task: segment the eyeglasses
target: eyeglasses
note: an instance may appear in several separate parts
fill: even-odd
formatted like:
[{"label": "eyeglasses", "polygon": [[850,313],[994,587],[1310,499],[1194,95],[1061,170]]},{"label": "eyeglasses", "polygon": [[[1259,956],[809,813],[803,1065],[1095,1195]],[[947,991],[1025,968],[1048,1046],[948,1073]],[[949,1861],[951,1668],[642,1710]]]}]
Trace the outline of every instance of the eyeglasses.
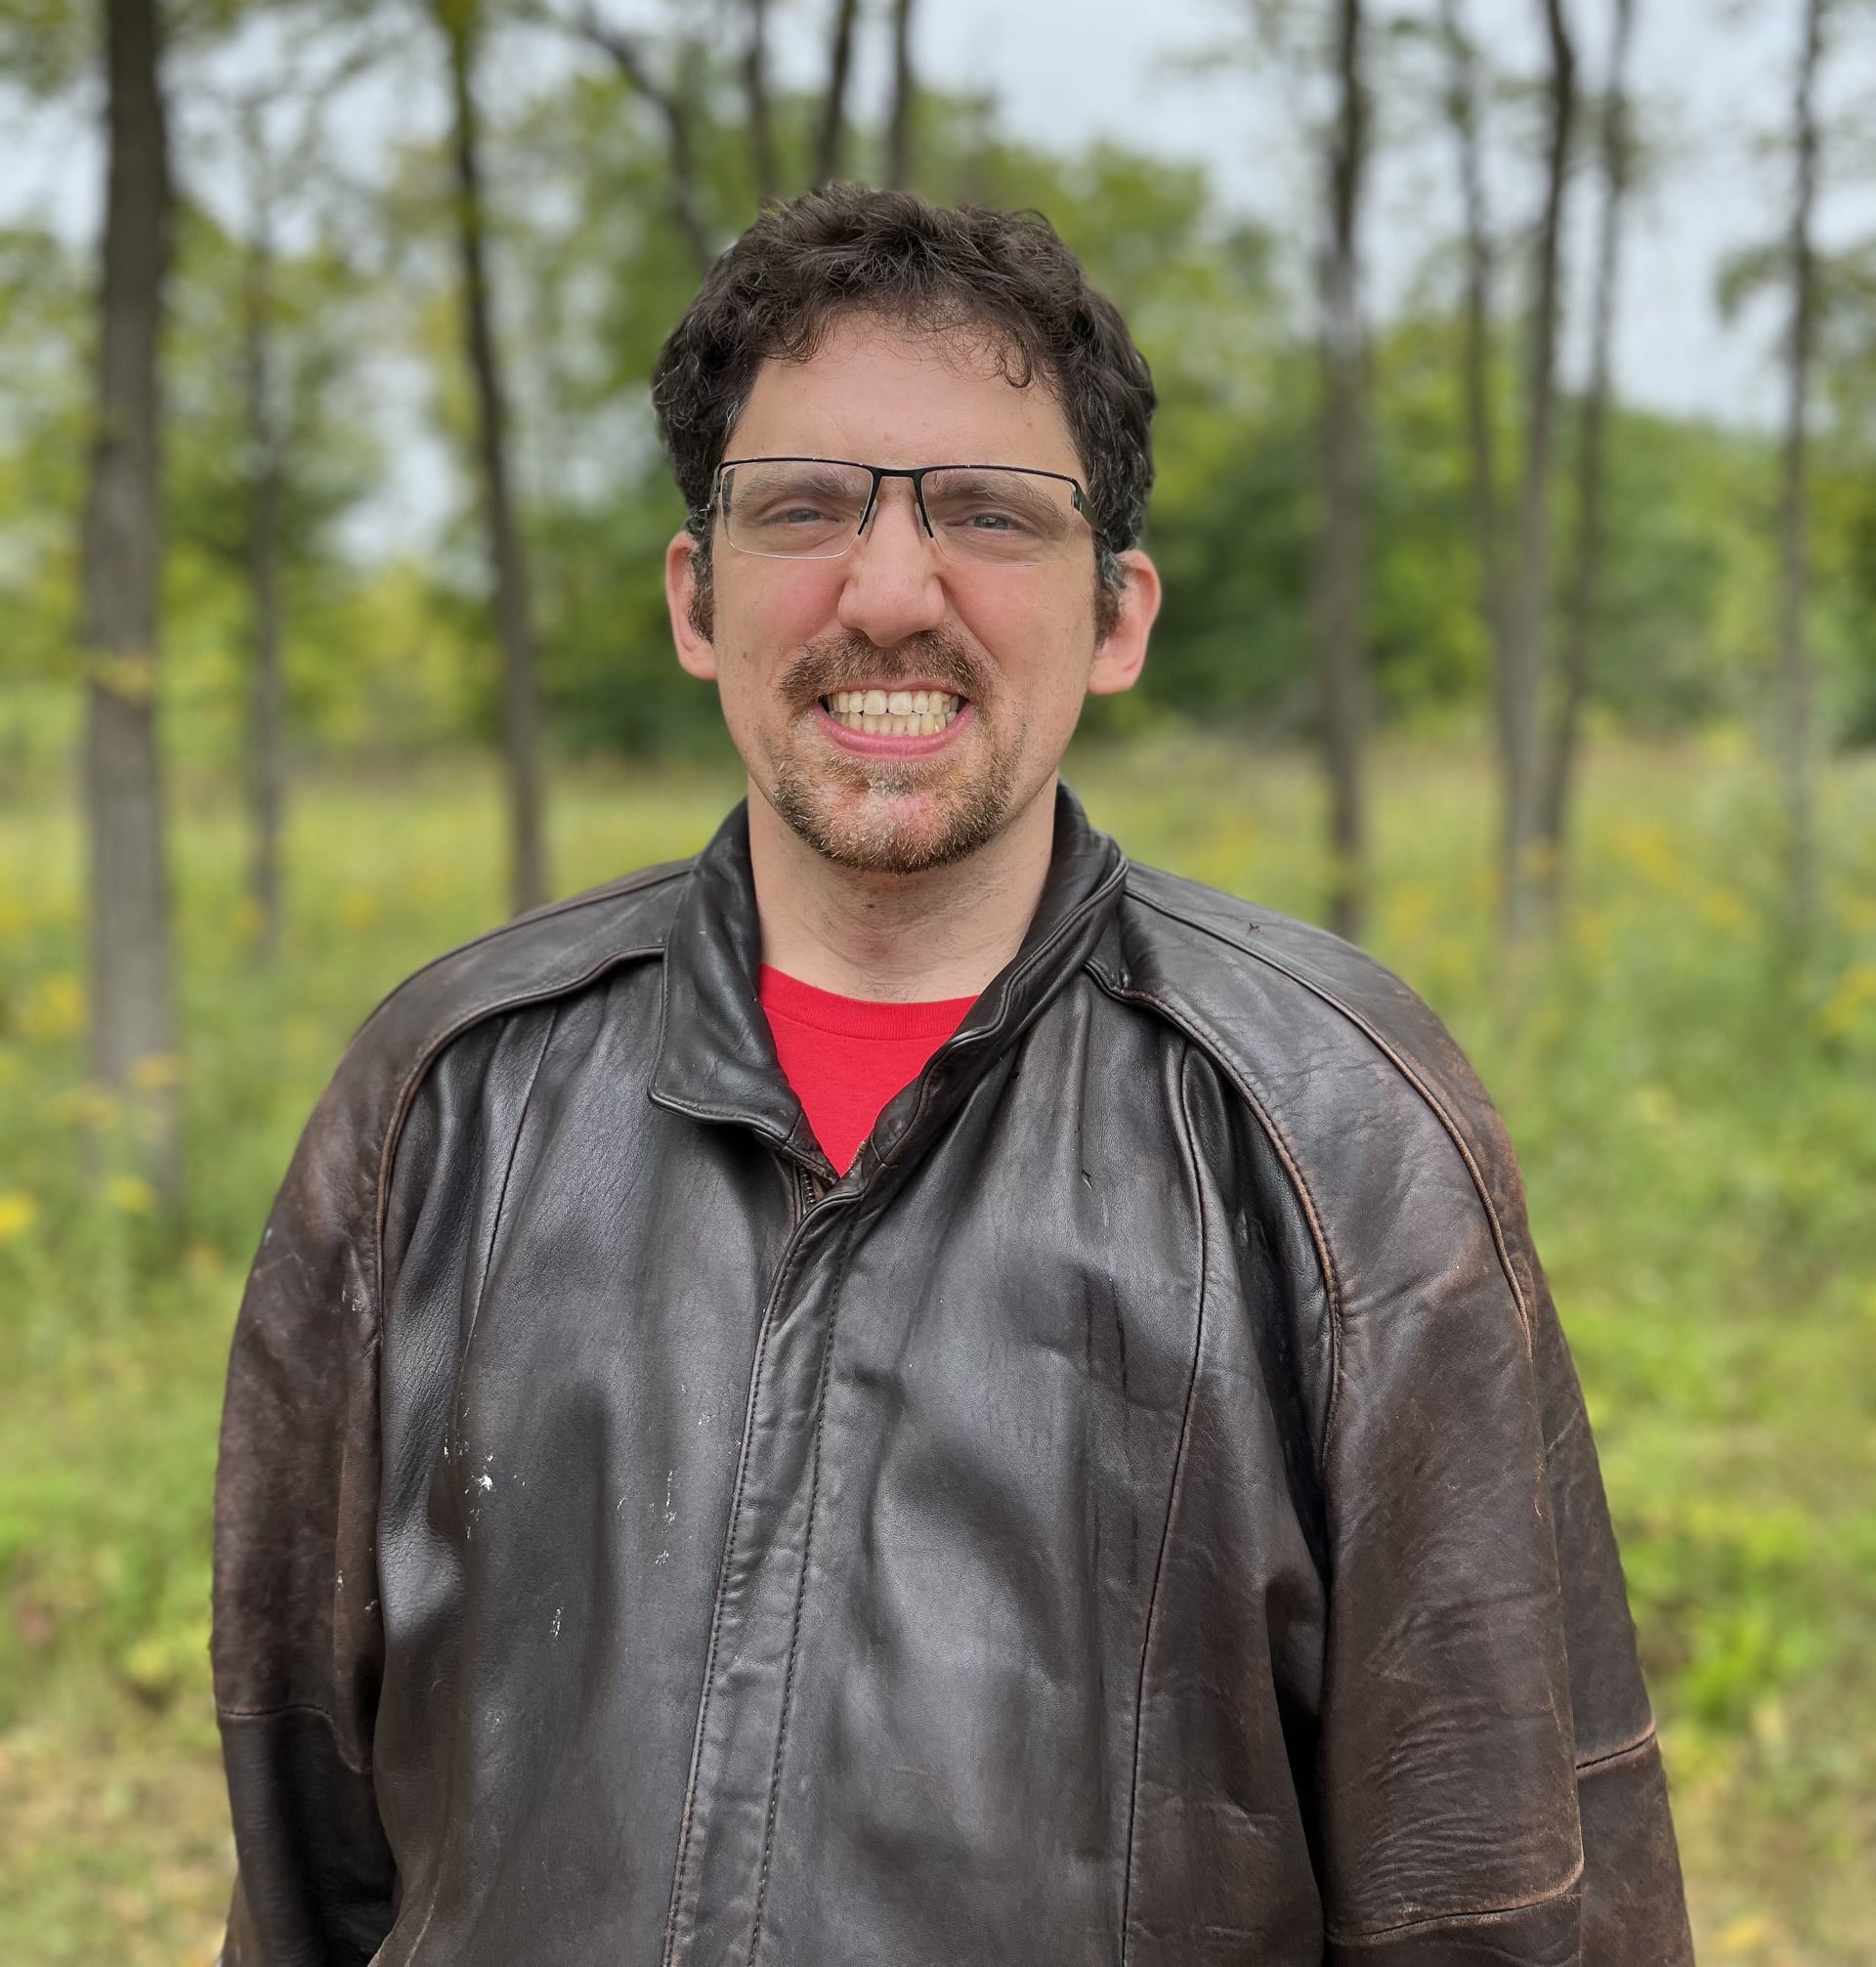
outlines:
[{"label": "eyeglasses", "polygon": [[1061,474],[1025,468],[973,464],[890,468],[827,458],[761,457],[723,462],[714,473],[707,506],[720,510],[729,543],[741,553],[779,559],[833,559],[847,554],[860,537],[875,508],[882,479],[911,480],[917,514],[927,535],[948,555],[983,564],[1033,565],[1058,558],[1090,529],[1087,494],[1077,479]]}]

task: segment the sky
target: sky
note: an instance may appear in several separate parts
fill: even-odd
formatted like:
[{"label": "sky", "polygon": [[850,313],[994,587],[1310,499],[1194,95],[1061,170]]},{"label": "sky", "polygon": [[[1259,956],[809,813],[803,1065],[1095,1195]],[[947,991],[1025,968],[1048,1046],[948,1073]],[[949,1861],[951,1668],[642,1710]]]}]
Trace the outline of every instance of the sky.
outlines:
[{"label": "sky", "polygon": [[[1715,279],[1729,254],[1781,233],[1789,199],[1789,169],[1761,146],[1789,120],[1802,0],[1637,0],[1632,68],[1642,127],[1652,127],[1670,147],[1654,187],[1637,202],[1627,238],[1629,276],[1618,320],[1616,361],[1620,387],[1632,398],[1673,412],[1766,422],[1778,406],[1777,319],[1762,311],[1728,326],[1714,308]],[[1197,76],[1180,56],[1227,44],[1245,6],[1224,0],[922,0],[919,18],[921,69],[935,82],[994,90],[1014,129],[1058,132],[1068,142],[1112,132],[1150,150],[1206,163],[1231,201],[1272,215],[1295,210],[1300,152],[1291,119],[1249,76],[1220,61]],[[1442,146],[1397,144],[1377,172],[1377,205],[1367,238],[1377,306],[1397,296],[1427,251],[1427,203],[1453,205],[1449,162]],[[1471,0],[1470,20],[1482,44],[1504,64],[1535,69],[1542,51],[1539,0]],[[1876,7],[1852,15],[1834,67],[1828,107],[1841,112],[1869,96],[1876,73]],[[1876,232],[1876,173],[1865,170],[1872,189],[1859,193],[1827,183],[1819,229],[1827,242]],[[1569,11],[1589,84],[1603,74],[1612,0],[1576,0]],[[1531,184],[1494,186],[1507,216],[1531,208]],[[1573,242],[1579,262],[1587,251],[1593,208],[1578,198]]]},{"label": "sky", "polygon": [[[1785,226],[1790,171],[1774,142],[1788,120],[1803,0],[1637,0],[1633,76],[1640,127],[1651,135],[1658,160],[1632,212],[1616,341],[1617,387],[1628,399],[1671,412],[1768,425],[1778,415],[1780,313],[1772,300],[1727,323],[1715,308],[1715,283],[1730,253],[1776,237]],[[1243,29],[1248,0],[917,0],[917,71],[931,86],[990,92],[1011,130],[1072,149],[1102,135],[1208,168],[1227,204],[1294,229],[1310,190],[1306,150],[1293,107],[1250,67],[1221,53]],[[1403,129],[1384,105],[1384,141],[1366,235],[1372,307],[1386,313],[1426,266],[1429,243],[1457,231],[1450,150],[1435,131]],[[0,110],[0,221],[31,211],[83,238],[95,225],[103,184],[93,104],[56,115]],[[355,161],[443,111],[428,64],[425,75],[357,95],[343,140]],[[1876,109],[1876,5],[1849,9],[1828,71],[1825,110],[1843,127]],[[1825,245],[1876,235],[1876,152],[1853,159],[1841,141],[1827,161],[1818,231]],[[1497,63],[1535,73],[1541,54],[1541,0],[1467,0],[1473,29]],[[775,0],[775,61],[784,80],[820,87],[830,0]],[[1566,321],[1565,369],[1583,367],[1594,201],[1579,194],[1572,205],[1573,316]],[[1586,86],[1600,80],[1614,0],[1568,0]],[[860,109],[879,106],[886,88],[883,5],[872,0],[856,75]],[[1534,215],[1537,186],[1530,172],[1500,165],[1489,192],[1506,223]],[[613,21],[651,26],[703,0],[597,0]],[[279,54],[252,37],[220,66],[223,81],[249,79]],[[448,497],[441,477],[426,467],[394,497],[424,507]],[[529,61],[567,59],[519,51],[504,63],[504,79],[525,85]],[[196,190],[217,197],[214,169],[196,164]],[[1383,18],[1410,0],[1369,0]]]}]

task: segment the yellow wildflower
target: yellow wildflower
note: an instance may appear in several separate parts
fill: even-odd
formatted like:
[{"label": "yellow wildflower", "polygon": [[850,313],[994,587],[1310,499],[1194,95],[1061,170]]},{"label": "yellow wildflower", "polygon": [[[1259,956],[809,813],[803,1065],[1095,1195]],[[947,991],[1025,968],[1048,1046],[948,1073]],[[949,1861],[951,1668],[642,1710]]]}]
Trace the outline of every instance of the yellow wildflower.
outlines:
[{"label": "yellow wildflower", "polygon": [[110,1177],[106,1185],[106,1197],[114,1208],[131,1215],[149,1215],[154,1211],[156,1203],[155,1191],[147,1180],[136,1175],[120,1174]]}]

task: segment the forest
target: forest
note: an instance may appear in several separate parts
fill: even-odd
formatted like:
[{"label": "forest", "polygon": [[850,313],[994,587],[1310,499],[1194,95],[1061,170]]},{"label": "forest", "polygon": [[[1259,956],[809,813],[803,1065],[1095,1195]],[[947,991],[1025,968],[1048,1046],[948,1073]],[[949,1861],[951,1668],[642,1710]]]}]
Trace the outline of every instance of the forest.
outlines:
[{"label": "forest", "polygon": [[1129,319],[1160,393],[1147,545],[1168,587],[1142,684],[1088,707],[1067,776],[1129,852],[1353,936],[1446,1018],[1504,1109],[1597,1431],[1663,1738],[1703,1961],[1851,1967],[1876,1950],[1876,237],[1820,225],[1826,199],[1876,177],[1868,0],[1769,0],[1700,16],[1715,50],[1750,12],[1783,21],[1789,59],[1765,80],[1756,238],[1719,268],[1707,305],[1760,346],[1775,417],[1672,414],[1622,386],[1617,321],[1651,302],[1636,214],[1702,166],[1631,60],[1657,0],[1215,0],[1157,88],[1226,75],[1240,122],[1215,136],[1268,157],[1269,195],[1248,207],[1218,172],[1115,131],[1071,143],[925,69],[937,7],[863,0],[0,0],[0,179],[32,186],[0,201],[0,1954],[17,1962],[213,1960],[233,1864],[207,1678],[209,1492],[227,1339],[265,1212],[306,1116],[357,1024],[404,974],[512,912],[701,845],[742,786],[714,701],[672,659],[661,563],[683,513],[653,427],[651,363],[707,266],[765,203],[841,178],[1045,214]]}]

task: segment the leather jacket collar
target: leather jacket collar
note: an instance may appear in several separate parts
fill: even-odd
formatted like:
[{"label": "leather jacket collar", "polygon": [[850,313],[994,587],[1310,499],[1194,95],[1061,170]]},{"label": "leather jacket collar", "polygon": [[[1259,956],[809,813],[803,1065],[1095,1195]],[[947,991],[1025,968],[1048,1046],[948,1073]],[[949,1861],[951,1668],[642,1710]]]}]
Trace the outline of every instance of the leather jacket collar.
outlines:
[{"label": "leather jacket collar", "polygon": [[[734,808],[695,865],[668,934],[661,1026],[651,1096],[660,1105],[695,1118],[746,1126],[829,1186],[836,1179],[779,1066],[757,993],[762,940],[749,856],[746,801]],[[1091,827],[1077,797],[1058,784],[1050,866],[1039,907],[1015,958],[986,988],[955,1036],[940,1049],[921,1080],[889,1105],[848,1177],[864,1186],[880,1169],[907,1165],[990,1065],[1010,1048],[1092,951],[1118,903],[1128,862],[1114,841]]]}]

